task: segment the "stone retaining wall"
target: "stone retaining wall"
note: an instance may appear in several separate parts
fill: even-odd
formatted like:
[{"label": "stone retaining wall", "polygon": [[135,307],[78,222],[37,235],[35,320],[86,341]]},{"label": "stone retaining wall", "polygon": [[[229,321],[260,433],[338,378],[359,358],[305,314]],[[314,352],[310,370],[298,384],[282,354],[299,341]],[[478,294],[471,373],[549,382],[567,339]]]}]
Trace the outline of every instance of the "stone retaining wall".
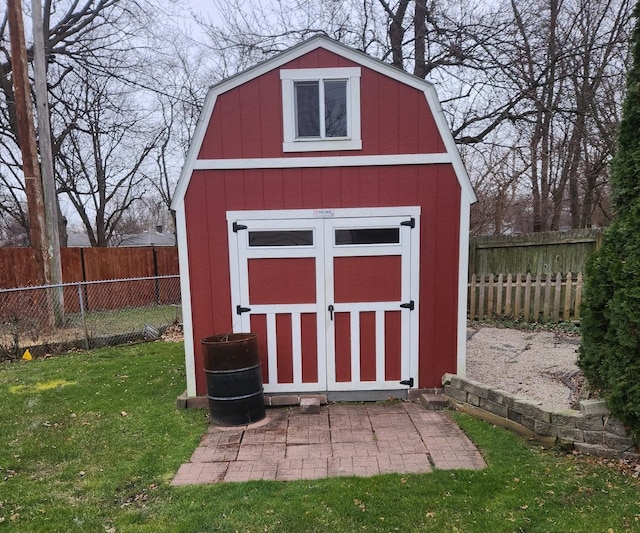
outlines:
[{"label": "stone retaining wall", "polygon": [[616,458],[640,458],[638,451],[621,422],[609,417],[609,412],[604,400],[584,400],[580,402],[580,411],[568,409],[552,409],[544,406],[541,402],[519,397],[472,380],[464,379],[452,374],[445,374],[442,379],[444,394],[454,401],[460,410],[498,425],[512,430],[526,437],[535,439],[550,447],[557,446],[601,457]]}]

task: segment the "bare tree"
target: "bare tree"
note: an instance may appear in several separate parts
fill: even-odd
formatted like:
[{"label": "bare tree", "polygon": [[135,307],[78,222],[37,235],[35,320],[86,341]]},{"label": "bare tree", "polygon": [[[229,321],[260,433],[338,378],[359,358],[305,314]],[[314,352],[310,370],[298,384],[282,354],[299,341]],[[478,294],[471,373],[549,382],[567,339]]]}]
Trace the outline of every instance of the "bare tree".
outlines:
[{"label": "bare tree", "polygon": [[510,48],[503,50],[512,61],[503,62],[505,81],[517,87],[525,96],[519,104],[519,114],[527,119],[515,123],[512,130],[528,140],[526,149],[518,148],[520,161],[531,190],[534,231],[544,231],[566,226],[577,228],[591,225],[591,219],[606,184],[606,166],[613,149],[613,141],[624,84],[624,64],[632,4],[626,0],[598,2],[583,0],[533,0],[525,4],[511,0],[510,7],[514,22]]},{"label": "bare tree", "polygon": [[[483,2],[427,0],[354,0],[338,3],[326,0],[311,3],[299,1],[269,5],[252,0],[215,2],[223,16],[224,24],[205,23],[216,75],[228,76],[316,33],[322,33],[435,83],[458,144],[476,147],[465,151],[468,166],[473,169],[472,178],[493,216],[492,222],[479,224],[490,232],[528,228],[539,231],[567,226],[584,227],[607,219],[607,164],[613,149],[612,141],[624,87],[624,69],[632,8],[630,0],[542,0]],[[529,219],[498,220],[502,212],[506,218],[528,212]],[[530,204],[524,211],[521,202]]]},{"label": "bare tree", "polygon": [[76,100],[78,104],[74,128],[69,131],[62,142],[57,157],[58,167],[59,190],[66,195],[80,217],[92,246],[107,246],[123,217],[143,196],[145,182],[148,178],[151,155],[159,135],[147,128],[139,111],[140,103],[135,101],[118,80],[101,78],[88,72],[79,72],[74,84]]},{"label": "bare tree", "polygon": [[[44,3],[44,25],[49,101],[51,110],[52,140],[59,189],[69,190],[70,184],[68,172],[72,154],[63,153],[89,134],[86,125],[92,111],[82,107],[87,95],[79,90],[85,75],[113,91],[115,99],[126,89],[130,94],[137,94],[140,102],[146,101],[144,95],[159,90],[158,83],[151,83],[150,68],[156,63],[152,58],[161,54],[163,41],[173,29],[159,18],[157,14],[165,14],[170,22],[176,21],[167,12],[171,7],[149,0],[126,2],[122,0],[49,0]],[[11,65],[8,54],[6,20],[0,22],[0,186],[11,192],[0,197],[0,210],[28,229],[21,203],[24,197],[24,188],[18,154],[17,129],[11,80]],[[148,135],[148,139],[141,144],[147,145],[159,136],[152,128],[130,124],[139,135]],[[125,145],[108,150],[112,162],[118,150],[130,148]],[[139,121],[144,112],[122,118],[122,125],[134,117]],[[135,176],[137,161],[134,157],[126,174],[132,171]],[[87,207],[82,202],[70,203],[77,209]],[[96,228],[96,242],[102,242],[101,231]],[[93,184],[90,190],[99,195],[100,186]],[[97,198],[94,203],[98,205],[104,203],[104,199]],[[66,234],[63,219],[60,234]],[[122,153],[122,161],[133,155]],[[85,173],[85,179],[90,179],[92,173]],[[59,171],[66,175],[63,183]],[[77,129],[84,123],[84,131]],[[72,163],[78,166],[80,158]],[[110,120],[120,120],[111,115]],[[117,111],[111,106],[112,115]]]}]

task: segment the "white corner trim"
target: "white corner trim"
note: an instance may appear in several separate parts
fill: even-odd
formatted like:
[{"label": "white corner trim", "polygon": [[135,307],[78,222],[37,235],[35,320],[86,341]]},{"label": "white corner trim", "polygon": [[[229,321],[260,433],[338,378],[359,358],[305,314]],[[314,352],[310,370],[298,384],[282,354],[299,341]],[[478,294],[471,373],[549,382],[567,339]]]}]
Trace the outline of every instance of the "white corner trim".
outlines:
[{"label": "white corner trim", "polygon": [[211,118],[217,97],[217,94],[210,90],[207,95],[192,138],[188,149],[180,176],[175,188],[171,205],[171,209],[178,210],[181,203],[182,203],[188,187],[197,157],[203,142],[205,134]]},{"label": "white corner trim", "polygon": [[457,365],[456,374],[464,379],[466,374],[467,308],[468,285],[467,281],[468,277],[469,240],[470,206],[469,199],[462,195],[460,201],[460,222],[459,255],[458,292],[458,310],[457,353]]},{"label": "white corner trim", "polygon": [[181,296],[185,360],[187,392],[187,397],[192,397],[196,396],[195,353],[195,349],[193,337],[192,309],[191,304],[191,291],[189,270],[188,249],[186,235],[186,222],[183,202],[182,201],[176,210],[176,227],[180,276]]},{"label": "white corner trim", "polygon": [[436,164],[449,164],[453,163],[451,155],[447,153],[436,153],[432,154],[404,154],[396,155],[346,156],[305,157],[267,158],[237,159],[204,159],[196,160],[193,166],[193,170],[222,170],[245,169],[294,168],[314,168],[337,167],[409,165]]},{"label": "white corner trim", "polygon": [[435,89],[431,84],[423,89],[428,106],[431,110],[439,132],[448,153],[451,157],[451,161],[456,175],[461,187],[473,204],[477,200],[476,195],[461,158],[460,154],[441,106]]}]

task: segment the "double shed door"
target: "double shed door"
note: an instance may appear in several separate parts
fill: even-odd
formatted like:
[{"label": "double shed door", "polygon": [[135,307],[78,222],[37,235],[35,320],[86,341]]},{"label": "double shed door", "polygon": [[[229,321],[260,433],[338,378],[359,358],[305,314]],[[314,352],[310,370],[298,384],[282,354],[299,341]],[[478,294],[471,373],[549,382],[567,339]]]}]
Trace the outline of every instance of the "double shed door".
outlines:
[{"label": "double shed door", "polygon": [[362,390],[394,390],[413,385],[412,378],[417,377],[418,229],[416,208],[408,208],[408,213],[375,216],[376,210],[367,210],[367,216],[339,216],[339,210],[315,211],[307,218],[291,212],[268,213],[272,218],[256,218],[266,213],[228,212],[234,331],[258,332],[265,392],[343,391]]}]

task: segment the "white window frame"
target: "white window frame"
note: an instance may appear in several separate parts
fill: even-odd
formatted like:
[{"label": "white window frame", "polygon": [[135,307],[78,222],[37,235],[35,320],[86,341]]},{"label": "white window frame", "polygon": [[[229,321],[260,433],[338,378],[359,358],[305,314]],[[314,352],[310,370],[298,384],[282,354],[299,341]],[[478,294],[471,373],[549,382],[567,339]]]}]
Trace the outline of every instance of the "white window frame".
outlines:
[{"label": "white window frame", "polygon": [[[357,67],[338,67],[334,68],[286,69],[280,70],[280,77],[282,84],[283,126],[283,152],[291,152],[323,151],[340,150],[362,150],[360,107],[360,85],[361,69]],[[347,80],[347,137],[334,138],[296,138],[295,91],[294,84],[298,81],[314,81],[323,82],[333,80]]]}]

